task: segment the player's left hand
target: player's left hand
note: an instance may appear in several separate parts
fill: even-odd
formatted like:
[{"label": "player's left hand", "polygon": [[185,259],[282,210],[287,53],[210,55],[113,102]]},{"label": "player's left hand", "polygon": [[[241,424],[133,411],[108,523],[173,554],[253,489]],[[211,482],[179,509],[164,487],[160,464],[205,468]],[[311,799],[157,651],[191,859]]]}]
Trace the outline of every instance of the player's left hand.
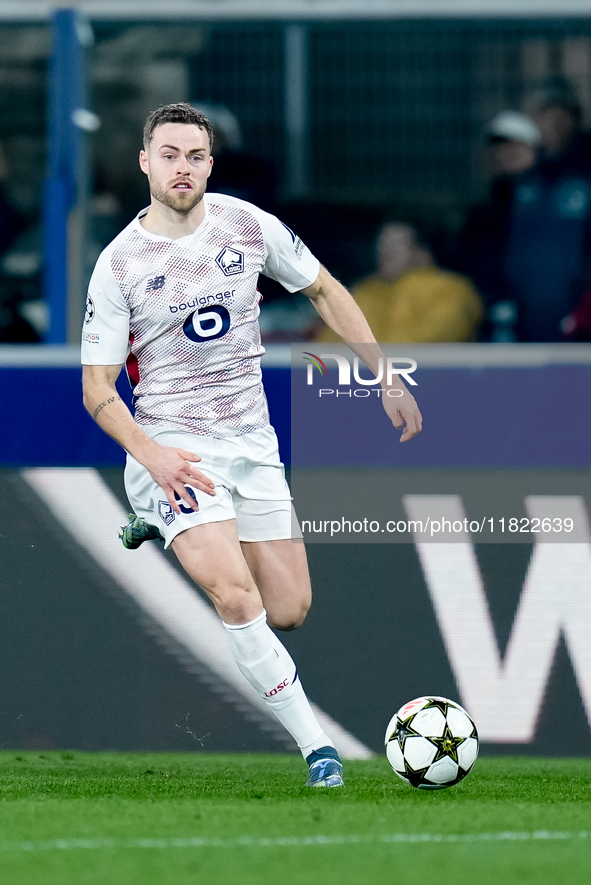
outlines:
[{"label": "player's left hand", "polygon": [[[382,403],[387,414],[396,428],[404,428],[399,442],[407,442],[422,430],[422,417],[415,400],[401,381],[392,384],[391,390],[394,395],[388,395],[388,389],[383,389],[382,398]],[[398,394],[402,390],[402,397]]]}]

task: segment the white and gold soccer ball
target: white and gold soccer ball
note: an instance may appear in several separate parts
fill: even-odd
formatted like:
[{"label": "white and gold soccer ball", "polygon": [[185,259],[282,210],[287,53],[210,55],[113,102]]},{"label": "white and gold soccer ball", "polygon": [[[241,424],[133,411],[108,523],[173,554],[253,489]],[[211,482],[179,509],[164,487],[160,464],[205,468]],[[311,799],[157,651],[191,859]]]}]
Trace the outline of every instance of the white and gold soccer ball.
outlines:
[{"label": "white and gold soccer ball", "polygon": [[455,702],[443,697],[425,696],[411,701],[402,706],[389,722],[385,735],[386,756],[396,774],[407,783],[420,789],[441,789],[456,784],[466,776],[472,768],[477,757],[479,745],[476,727],[466,710]]}]

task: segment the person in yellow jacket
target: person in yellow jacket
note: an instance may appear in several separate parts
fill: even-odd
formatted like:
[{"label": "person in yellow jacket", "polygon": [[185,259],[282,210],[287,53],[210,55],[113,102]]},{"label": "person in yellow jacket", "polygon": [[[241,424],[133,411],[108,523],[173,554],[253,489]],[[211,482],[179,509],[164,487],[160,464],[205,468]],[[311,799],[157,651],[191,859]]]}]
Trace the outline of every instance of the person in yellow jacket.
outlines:
[{"label": "person in yellow jacket", "polygon": [[[483,317],[483,304],[469,278],[437,268],[429,249],[419,241],[416,230],[410,225],[396,222],[385,224],[380,231],[377,242],[377,269],[374,274],[361,280],[350,289],[379,342],[459,342],[476,340],[478,329]],[[341,340],[326,327],[317,338],[324,342],[333,342]]]}]

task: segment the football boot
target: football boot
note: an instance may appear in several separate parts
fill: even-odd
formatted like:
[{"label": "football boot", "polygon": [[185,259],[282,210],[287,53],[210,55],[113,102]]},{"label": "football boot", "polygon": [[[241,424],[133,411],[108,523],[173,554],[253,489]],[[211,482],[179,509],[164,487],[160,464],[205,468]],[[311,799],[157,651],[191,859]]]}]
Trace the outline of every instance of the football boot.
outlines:
[{"label": "football boot", "polygon": [[317,787],[338,787],[344,785],[343,774],[343,767],[339,755],[334,747],[326,746],[314,751],[306,757],[306,761],[309,766],[309,774],[306,782],[306,786]]},{"label": "football boot", "polygon": [[121,527],[119,536],[125,548],[130,549],[137,549],[144,541],[153,540],[163,540],[162,536],[158,528],[148,523],[142,518],[137,516],[133,513],[129,513],[128,517],[130,521],[127,525]]}]

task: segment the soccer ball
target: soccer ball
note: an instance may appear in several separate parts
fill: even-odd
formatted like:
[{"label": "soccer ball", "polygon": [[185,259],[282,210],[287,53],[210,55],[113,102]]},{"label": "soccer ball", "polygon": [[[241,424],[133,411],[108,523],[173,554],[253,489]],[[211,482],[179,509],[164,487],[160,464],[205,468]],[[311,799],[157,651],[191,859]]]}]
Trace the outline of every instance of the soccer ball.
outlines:
[{"label": "soccer ball", "polygon": [[477,757],[479,744],[476,727],[467,712],[458,704],[448,699],[435,696],[417,698],[404,705],[391,719],[385,734],[386,755],[395,773],[407,783],[420,789],[440,789],[454,785],[464,778],[472,768]]}]

